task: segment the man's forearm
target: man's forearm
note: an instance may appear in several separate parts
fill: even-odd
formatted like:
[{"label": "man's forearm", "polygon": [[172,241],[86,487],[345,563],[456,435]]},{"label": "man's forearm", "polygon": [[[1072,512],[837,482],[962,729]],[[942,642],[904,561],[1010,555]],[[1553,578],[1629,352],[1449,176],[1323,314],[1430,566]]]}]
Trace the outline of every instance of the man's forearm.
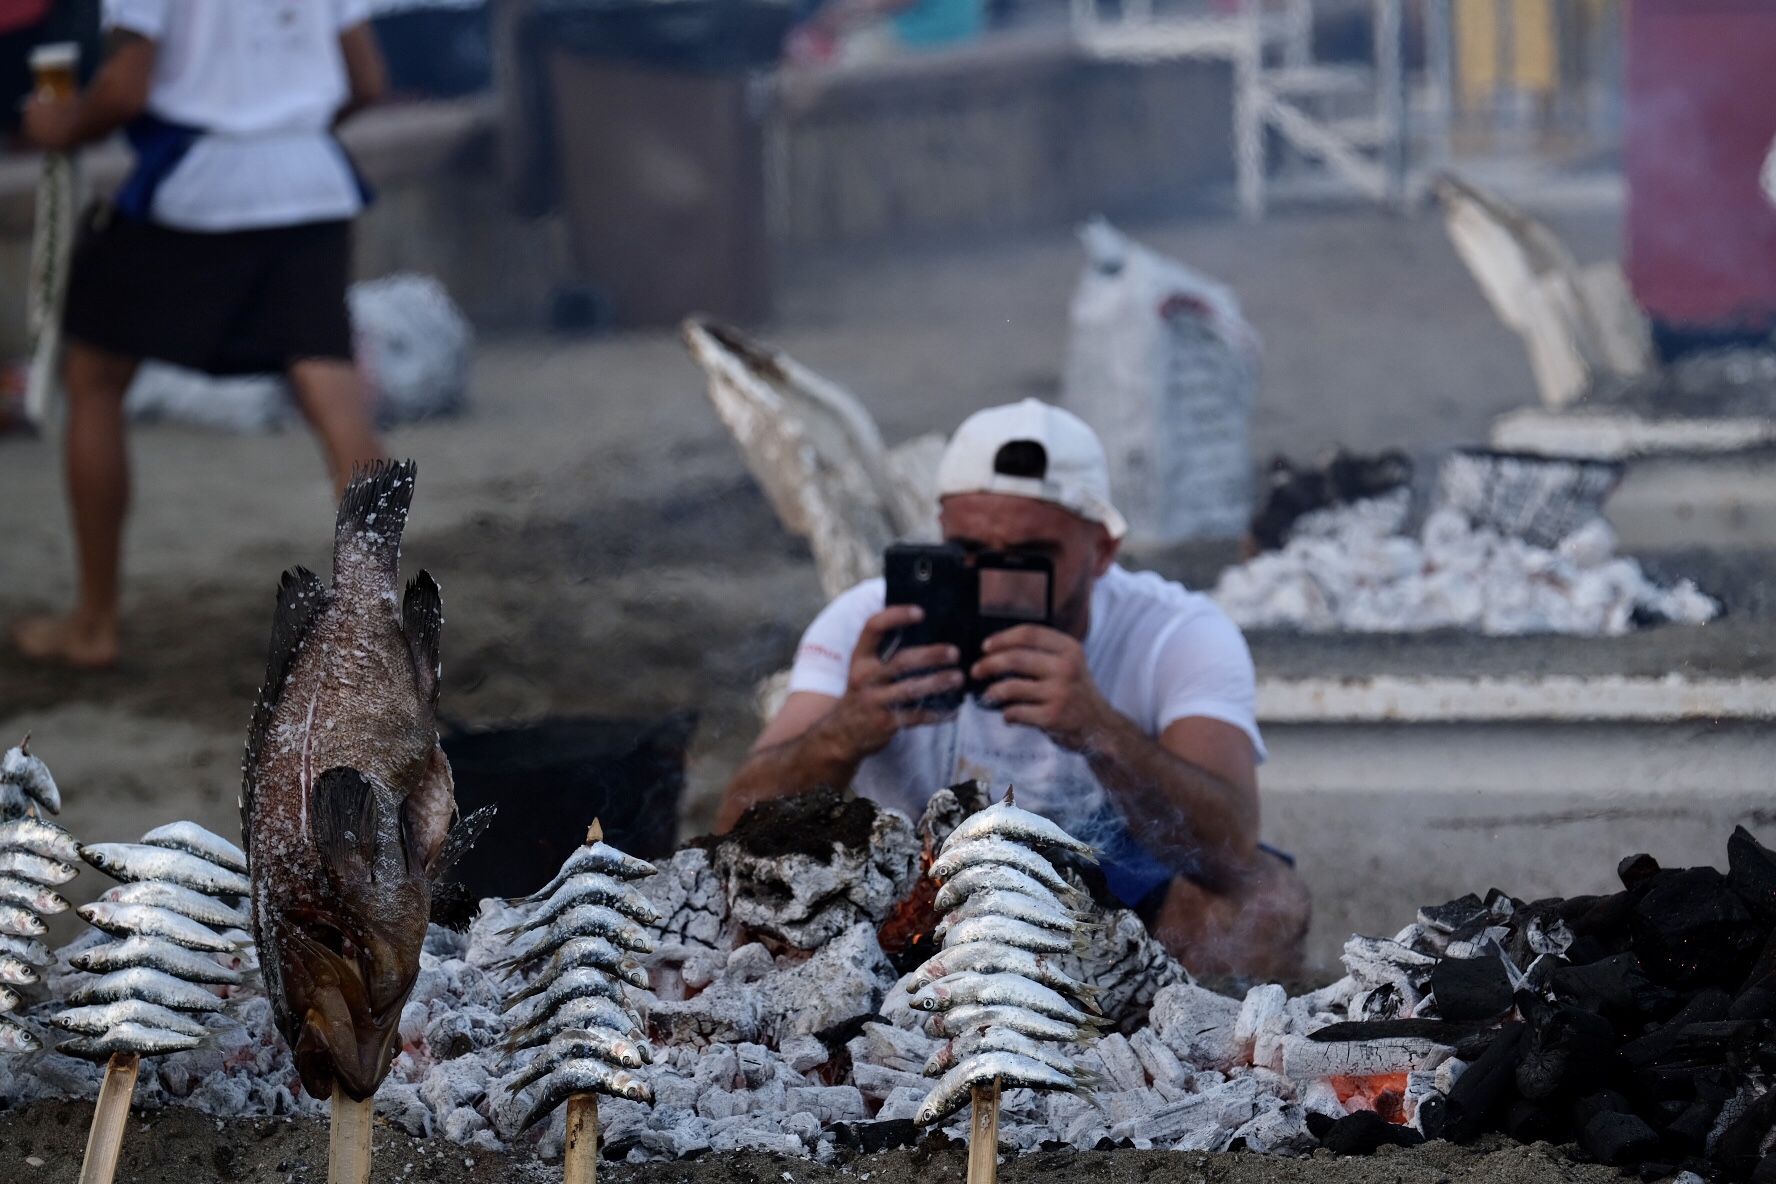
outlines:
[{"label": "man's forearm", "polygon": [[823,720],[797,738],[753,752],[727,786],[716,828],[722,831],[730,829],[746,809],[759,802],[806,792],[823,786],[844,787],[851,784],[862,756],[837,733],[829,720]]},{"label": "man's forearm", "polygon": [[79,100],[68,147],[79,147],[105,140],[132,122],[142,112],[134,96],[100,85],[86,92]]},{"label": "man's forearm", "polygon": [[68,137],[70,148],[105,140],[134,121],[147,107],[156,46],[151,40],[127,31],[114,31],[107,40],[107,56],[88,86],[74,101],[76,106]]},{"label": "man's forearm", "polygon": [[1211,884],[1230,880],[1249,864],[1258,843],[1258,821],[1252,796],[1226,780],[1174,754],[1121,716],[1086,753],[1095,774],[1125,813],[1138,839],[1158,858],[1177,867],[1198,869]]}]

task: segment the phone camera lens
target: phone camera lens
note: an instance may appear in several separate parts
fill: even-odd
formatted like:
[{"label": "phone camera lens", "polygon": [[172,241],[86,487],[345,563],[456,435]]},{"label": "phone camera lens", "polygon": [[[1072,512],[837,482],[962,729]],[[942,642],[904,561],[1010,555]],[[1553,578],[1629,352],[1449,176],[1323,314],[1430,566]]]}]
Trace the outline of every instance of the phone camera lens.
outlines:
[{"label": "phone camera lens", "polygon": [[914,577],[916,581],[923,583],[929,583],[932,577],[932,566],[929,560],[920,559],[914,566]]}]

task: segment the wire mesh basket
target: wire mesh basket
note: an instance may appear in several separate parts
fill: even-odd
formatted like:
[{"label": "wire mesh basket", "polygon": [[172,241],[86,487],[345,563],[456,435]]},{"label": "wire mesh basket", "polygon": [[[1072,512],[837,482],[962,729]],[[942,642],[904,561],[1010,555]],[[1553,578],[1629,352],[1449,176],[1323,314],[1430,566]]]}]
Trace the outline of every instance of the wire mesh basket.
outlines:
[{"label": "wire mesh basket", "polygon": [[1448,455],[1439,471],[1437,501],[1466,515],[1472,524],[1549,549],[1569,534],[1602,514],[1603,505],[1621,480],[1624,467],[1620,462],[1463,448]]}]

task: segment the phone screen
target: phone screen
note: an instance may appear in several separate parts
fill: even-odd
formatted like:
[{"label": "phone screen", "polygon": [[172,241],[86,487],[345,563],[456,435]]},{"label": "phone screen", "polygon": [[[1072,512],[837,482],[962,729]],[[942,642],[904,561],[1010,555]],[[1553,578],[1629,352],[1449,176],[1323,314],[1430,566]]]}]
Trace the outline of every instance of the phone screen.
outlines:
[{"label": "phone screen", "polygon": [[979,570],[979,612],[982,617],[1046,624],[1050,613],[1050,594],[1051,574],[1048,570],[983,567]]}]

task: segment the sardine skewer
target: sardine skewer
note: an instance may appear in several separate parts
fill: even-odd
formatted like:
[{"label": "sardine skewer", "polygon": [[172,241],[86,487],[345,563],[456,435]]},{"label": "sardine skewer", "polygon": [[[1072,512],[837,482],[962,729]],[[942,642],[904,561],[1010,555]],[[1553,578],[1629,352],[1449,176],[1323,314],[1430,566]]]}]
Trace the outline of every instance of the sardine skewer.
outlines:
[{"label": "sardine skewer", "polygon": [[502,965],[509,967],[555,955],[536,982],[508,998],[506,1012],[524,1008],[506,1046],[512,1051],[547,1045],[532,1062],[503,1085],[514,1096],[536,1084],[541,1091],[526,1110],[519,1130],[526,1129],[566,1102],[565,1184],[595,1184],[599,1136],[597,1094],[603,1092],[652,1104],[652,1088],[626,1070],[652,1060],[641,1025],[629,1003],[623,983],[646,990],[646,974],[626,958],[627,952],[651,953],[653,942],[645,927],[659,922],[655,908],[625,882],[653,874],[657,869],[604,843],[602,827],[595,819],[582,846],[571,855],[549,885],[523,902],[540,905],[525,922],[505,932],[509,935],[541,933],[541,937]]},{"label": "sardine skewer", "polygon": [[968,1184],[996,1184],[998,1119],[1001,1087],[1075,1091],[1091,1081],[1070,1059],[1045,1048],[1041,1042],[1080,1042],[1103,1021],[1091,990],[1045,961],[1043,955],[1080,951],[1090,939],[1085,897],[1048,861],[1050,852],[1062,851],[1095,862],[1093,850],[1047,819],[1016,807],[1009,789],[1002,801],[963,819],[941,846],[930,873],[943,882],[933,901],[944,917],[934,931],[943,948],[916,971],[907,984],[913,1010],[928,1013],[926,1032],[953,1038],[929,1058],[925,1071],[943,1076],[921,1106],[914,1121],[930,1126],[972,1103]]}]

